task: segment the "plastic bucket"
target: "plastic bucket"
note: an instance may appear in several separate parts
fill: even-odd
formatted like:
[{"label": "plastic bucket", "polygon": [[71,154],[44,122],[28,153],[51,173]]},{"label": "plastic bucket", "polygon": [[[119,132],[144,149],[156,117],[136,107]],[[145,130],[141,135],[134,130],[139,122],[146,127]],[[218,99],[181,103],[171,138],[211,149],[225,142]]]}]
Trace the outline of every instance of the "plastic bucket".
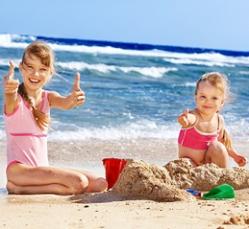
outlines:
[{"label": "plastic bucket", "polygon": [[121,173],[123,169],[126,164],[127,161],[125,159],[113,158],[105,158],[102,160],[105,168],[105,171],[106,179],[108,183],[108,189],[112,188],[113,186],[116,182],[118,178],[120,173]]}]

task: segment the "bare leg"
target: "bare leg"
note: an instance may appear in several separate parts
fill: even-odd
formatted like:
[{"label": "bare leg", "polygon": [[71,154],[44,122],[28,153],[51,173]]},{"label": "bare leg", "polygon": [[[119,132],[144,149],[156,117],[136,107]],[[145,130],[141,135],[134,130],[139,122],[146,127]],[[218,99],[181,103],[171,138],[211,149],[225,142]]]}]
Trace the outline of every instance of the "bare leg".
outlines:
[{"label": "bare leg", "polygon": [[77,170],[71,170],[76,172],[81,173],[88,178],[89,184],[87,188],[86,192],[102,192],[107,190],[108,184],[105,178],[101,177],[100,177],[89,171],[87,171],[81,170],[83,171]]},{"label": "bare leg", "polygon": [[17,163],[10,166],[7,170],[7,177],[8,181],[7,188],[10,193],[35,194],[44,194],[46,193],[66,195],[83,193],[88,189],[89,182],[87,177],[81,173],[75,171],[56,168],[50,167],[32,167]]},{"label": "bare leg", "polygon": [[228,168],[229,166],[229,155],[225,147],[222,143],[217,141],[218,142],[211,143],[206,153],[205,159],[205,163],[214,163],[217,165],[222,168]]},{"label": "bare leg", "polygon": [[53,194],[64,195],[68,195],[72,194],[72,190],[69,188],[65,186],[58,184],[41,185],[35,186],[19,186],[9,181],[8,180],[7,187],[9,194]]}]

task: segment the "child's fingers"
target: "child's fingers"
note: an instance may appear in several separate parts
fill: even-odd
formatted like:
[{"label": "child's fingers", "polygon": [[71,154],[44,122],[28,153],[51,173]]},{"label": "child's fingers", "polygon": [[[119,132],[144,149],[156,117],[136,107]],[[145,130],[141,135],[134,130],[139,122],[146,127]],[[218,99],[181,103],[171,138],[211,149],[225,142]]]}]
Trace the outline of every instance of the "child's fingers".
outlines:
[{"label": "child's fingers", "polygon": [[240,158],[240,160],[238,162],[239,166],[244,166],[248,163],[248,159],[245,157],[244,157]]},{"label": "child's fingers", "polygon": [[10,80],[5,81],[4,86],[4,90],[6,94],[9,94],[16,93],[18,89],[19,85],[19,81],[17,80],[12,79]]},{"label": "child's fingers", "polygon": [[73,86],[73,90],[76,91],[80,91],[81,90],[80,87],[80,74],[81,73],[77,72],[75,78]]}]

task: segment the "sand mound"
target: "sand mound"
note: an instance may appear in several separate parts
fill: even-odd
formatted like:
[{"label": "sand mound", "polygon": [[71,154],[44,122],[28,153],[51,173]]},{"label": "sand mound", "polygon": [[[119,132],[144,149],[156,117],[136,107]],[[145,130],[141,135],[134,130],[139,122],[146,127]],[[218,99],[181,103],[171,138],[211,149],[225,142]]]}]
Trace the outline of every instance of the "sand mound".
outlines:
[{"label": "sand mound", "polygon": [[220,168],[214,164],[206,164],[201,166],[195,167],[192,165],[189,159],[181,159],[172,161],[162,167],[155,165],[153,165],[140,161],[133,160],[129,159],[118,180],[114,186],[113,191],[119,194],[126,196],[159,201],[193,200],[193,197],[183,189],[192,188],[203,191],[209,190],[215,186],[225,183],[232,185],[236,189],[249,188],[249,171],[243,168],[225,169]]},{"label": "sand mound", "polygon": [[249,187],[249,172],[247,169],[243,168],[223,169],[214,164],[206,164],[201,166],[195,167],[190,163],[189,159],[178,159],[180,160],[175,160],[171,162],[164,166],[167,170],[172,180],[176,182],[177,186],[182,189],[190,188],[194,188],[203,191],[209,190],[215,186],[225,183],[232,185],[236,189],[241,189]]},{"label": "sand mound", "polygon": [[159,201],[165,201],[188,200],[193,199],[192,196],[185,191],[177,188],[176,184],[170,177],[168,172],[165,168],[155,165],[151,165],[141,161],[128,160],[127,164],[120,175],[118,180],[114,187],[113,186],[113,191],[126,196],[139,198],[144,199],[149,199]]}]

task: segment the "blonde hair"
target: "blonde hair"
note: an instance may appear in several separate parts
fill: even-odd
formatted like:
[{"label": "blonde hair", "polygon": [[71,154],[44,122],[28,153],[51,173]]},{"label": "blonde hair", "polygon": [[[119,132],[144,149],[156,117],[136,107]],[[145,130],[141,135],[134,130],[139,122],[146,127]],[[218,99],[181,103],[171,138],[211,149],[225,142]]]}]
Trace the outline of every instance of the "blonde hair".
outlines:
[{"label": "blonde hair", "polygon": [[225,145],[226,149],[231,150],[232,148],[232,142],[231,138],[225,128],[223,131],[223,135],[221,141],[224,145]]},{"label": "blonde hair", "polygon": [[[33,55],[38,58],[39,58],[42,64],[49,68],[51,74],[55,74],[54,61],[54,54],[51,48],[45,43],[41,41],[36,41],[27,46],[24,52],[21,63],[22,65],[26,63],[25,62],[26,58],[32,55]],[[32,109],[32,111],[35,121],[39,128],[43,130],[49,126],[50,120],[49,116],[37,108],[29,97],[25,88],[24,83],[21,83],[18,88],[18,92],[22,97],[24,100],[28,102]]]},{"label": "blonde hair", "polygon": [[[224,99],[225,100],[229,99],[230,93],[228,80],[226,75],[218,72],[210,72],[201,76],[201,78],[197,81],[196,85],[195,94],[196,96],[199,86],[199,84],[202,82],[208,82],[213,86],[218,89],[223,93]],[[220,141],[224,144],[227,149],[232,149],[232,142],[231,138],[225,128],[222,132],[222,137]]]},{"label": "blonde hair", "polygon": [[225,100],[227,100],[229,97],[230,92],[229,91],[229,85],[228,80],[226,75],[218,72],[210,72],[203,75],[202,76],[197,82],[196,85],[195,94],[196,96],[199,86],[199,84],[202,82],[208,82],[213,86],[218,89],[223,93],[224,99]]}]

